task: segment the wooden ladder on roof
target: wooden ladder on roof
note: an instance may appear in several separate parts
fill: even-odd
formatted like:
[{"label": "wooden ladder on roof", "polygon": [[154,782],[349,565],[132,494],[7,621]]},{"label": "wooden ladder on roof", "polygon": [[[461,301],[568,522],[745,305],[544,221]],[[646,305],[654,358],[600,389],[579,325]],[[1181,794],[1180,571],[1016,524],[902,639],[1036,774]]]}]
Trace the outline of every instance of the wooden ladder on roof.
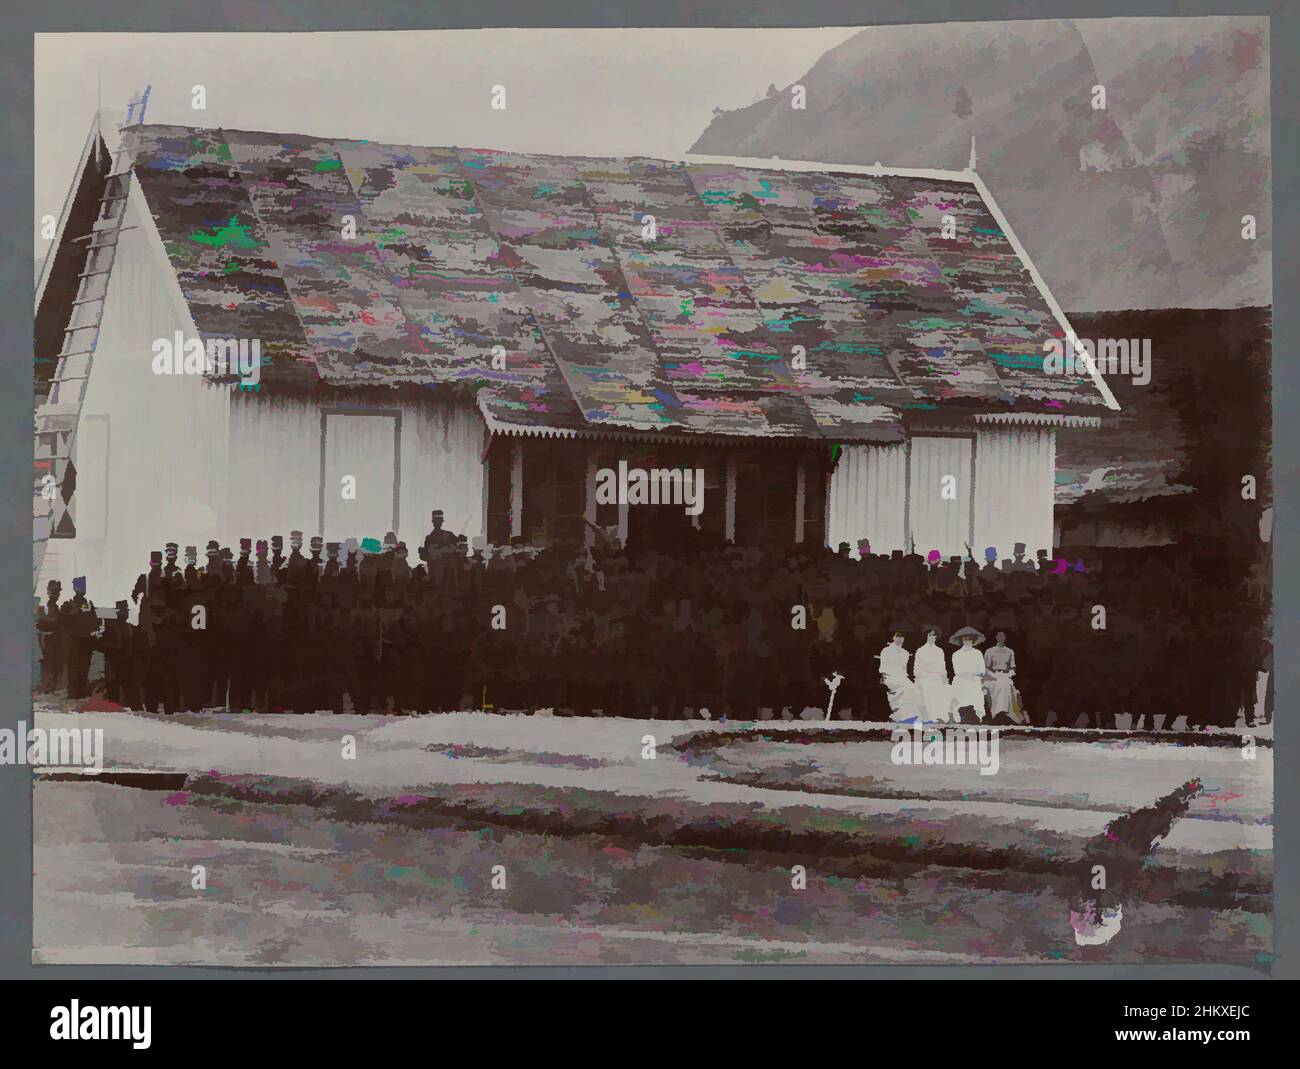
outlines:
[{"label": "wooden ladder on roof", "polygon": [[[59,574],[62,554],[50,547],[51,541],[76,538],[74,499],[76,486],[75,439],[104,312],[107,289],[129,197],[131,166],[123,145],[119,142],[91,232],[64,240],[85,244],[85,254],[78,285],[46,402],[37,408],[35,415],[33,532],[34,537],[33,590],[40,595],[43,578]],[[129,102],[126,126],[130,126],[139,106],[138,122],[142,122],[149,93],[147,86],[142,96]]]}]

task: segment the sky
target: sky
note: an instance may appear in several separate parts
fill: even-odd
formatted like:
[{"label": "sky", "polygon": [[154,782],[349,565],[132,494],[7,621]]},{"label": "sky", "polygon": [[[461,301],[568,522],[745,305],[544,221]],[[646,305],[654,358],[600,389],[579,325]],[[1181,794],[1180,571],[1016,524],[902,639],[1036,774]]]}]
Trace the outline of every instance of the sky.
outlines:
[{"label": "sky", "polygon": [[[860,31],[848,28],[814,29],[654,29],[402,31],[325,33],[155,34],[37,34],[35,43],[36,253],[43,257],[49,243],[40,237],[39,218],[60,211],[98,101],[124,115],[126,102],[147,84],[152,86],[146,122],[362,138],[387,143],[476,147],[602,156],[643,155],[679,160],[708,124],[715,107],[731,109],[752,104],[772,83],[783,89],[801,77],[823,53]],[[492,87],[506,87],[506,109],[491,109]],[[206,111],[191,107],[195,84],[206,89]]]}]

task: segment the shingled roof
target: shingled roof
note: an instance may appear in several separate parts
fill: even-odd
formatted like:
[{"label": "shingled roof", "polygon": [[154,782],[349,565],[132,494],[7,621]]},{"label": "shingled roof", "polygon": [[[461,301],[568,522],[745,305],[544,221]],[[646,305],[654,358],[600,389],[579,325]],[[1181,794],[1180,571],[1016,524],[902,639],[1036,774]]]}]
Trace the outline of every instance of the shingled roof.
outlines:
[{"label": "shingled roof", "polygon": [[[495,430],[656,430],[697,434],[823,438],[837,442],[897,440],[903,411],[954,405],[1034,417],[1104,410],[1104,387],[1087,376],[1048,376],[1042,369],[1044,341],[1064,336],[1064,323],[970,175],[911,175],[538,155],[475,149],[396,146],[306,136],[139,125],[125,130],[125,146],[200,334],[262,340],[263,386],[467,384]],[[956,237],[942,237],[944,215],[956,219]],[[493,369],[494,346],[505,349],[505,371]],[[643,237],[646,214],[655,216],[655,239]],[[355,220],[355,240],[342,236],[346,216]],[[806,370],[795,366],[796,345],[806,352]]]}]

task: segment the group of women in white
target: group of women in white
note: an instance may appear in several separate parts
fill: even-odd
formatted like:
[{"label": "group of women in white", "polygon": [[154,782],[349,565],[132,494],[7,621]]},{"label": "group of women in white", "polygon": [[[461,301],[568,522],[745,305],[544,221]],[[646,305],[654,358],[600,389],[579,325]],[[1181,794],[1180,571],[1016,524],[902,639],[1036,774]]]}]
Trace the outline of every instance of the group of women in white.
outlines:
[{"label": "group of women in white", "polygon": [[951,676],[944,649],[938,643],[939,629],[933,625],[924,628],[925,642],[912,653],[904,649],[905,632],[895,629],[888,644],[878,656],[881,678],[888,695],[892,720],[902,723],[943,723],[990,719],[1002,713],[1014,723],[1029,723],[1014,683],[1015,655],[1006,644],[1005,632],[997,632],[995,645],[985,654],[978,647],[985,642],[985,636],[973,627],[963,627],[948,639],[957,648],[951,657]]}]

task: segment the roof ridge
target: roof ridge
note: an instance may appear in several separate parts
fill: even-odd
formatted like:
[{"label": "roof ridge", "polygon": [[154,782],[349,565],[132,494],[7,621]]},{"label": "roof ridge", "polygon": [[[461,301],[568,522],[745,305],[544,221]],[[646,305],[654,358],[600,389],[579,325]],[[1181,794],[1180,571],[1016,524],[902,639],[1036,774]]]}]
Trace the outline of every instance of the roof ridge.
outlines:
[{"label": "roof ridge", "polygon": [[758,169],[784,170],[794,172],[817,172],[831,174],[857,174],[880,177],[902,177],[923,178],[942,181],[954,181],[975,185],[975,172],[968,170],[909,168],[887,166],[877,162],[871,165],[859,165],[800,160],[789,160],[774,156],[770,158],[752,157],[737,157],[707,154],[688,153],[683,162],[688,163],[742,166]]},{"label": "roof ridge", "polygon": [[207,127],[187,124],[147,123],[133,125],[133,130],[168,129],[223,134],[228,132],[275,137],[294,137],[337,143],[369,144],[385,148],[408,148],[456,151],[476,151],[550,159],[606,161],[644,160],[658,163],[744,166],[755,169],[797,172],[822,172],[830,174],[860,174],[869,176],[918,178],[974,184],[975,171],[934,168],[910,168],[876,163],[867,165],[793,159],[733,156],[686,152],[678,159],[645,153],[595,155],[584,153],[559,153],[480,145],[436,144],[378,141],[372,139],[289,131],[254,130],[228,126]]}]

